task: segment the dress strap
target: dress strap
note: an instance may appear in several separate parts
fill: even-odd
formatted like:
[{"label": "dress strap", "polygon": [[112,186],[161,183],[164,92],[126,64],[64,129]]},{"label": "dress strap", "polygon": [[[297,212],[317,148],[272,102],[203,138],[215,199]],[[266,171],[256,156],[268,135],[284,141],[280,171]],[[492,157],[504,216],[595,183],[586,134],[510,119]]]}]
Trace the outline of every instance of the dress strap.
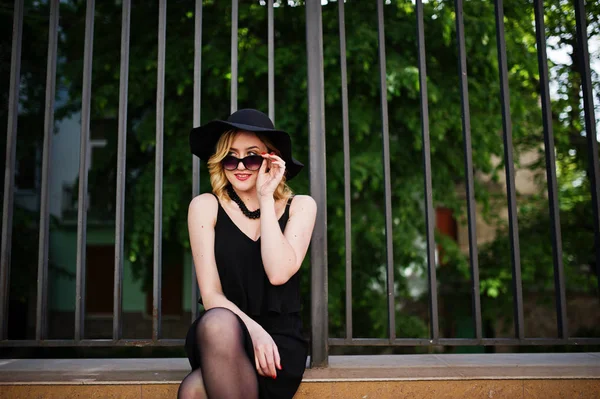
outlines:
[{"label": "dress strap", "polygon": [[292,200],[294,199],[294,195],[292,195],[292,197],[291,195],[287,201],[286,206],[286,211],[288,211],[290,206],[291,206]]},{"label": "dress strap", "polygon": [[221,213],[225,213],[227,217],[228,216],[223,208],[219,199],[218,196],[211,191],[210,194],[212,194],[215,198],[217,202],[218,206],[217,219],[216,217],[217,222],[218,222],[220,215],[222,219]]},{"label": "dress strap", "polygon": [[284,228],[286,223],[287,225],[287,221],[289,218],[289,212],[292,201],[294,197],[295,196],[291,196],[287,201],[285,209],[280,221],[282,221],[285,223],[284,226]]},{"label": "dress strap", "polygon": [[215,193],[211,191],[210,194],[212,194],[215,198],[217,200],[219,211],[220,212],[222,207],[220,201],[218,197]]}]

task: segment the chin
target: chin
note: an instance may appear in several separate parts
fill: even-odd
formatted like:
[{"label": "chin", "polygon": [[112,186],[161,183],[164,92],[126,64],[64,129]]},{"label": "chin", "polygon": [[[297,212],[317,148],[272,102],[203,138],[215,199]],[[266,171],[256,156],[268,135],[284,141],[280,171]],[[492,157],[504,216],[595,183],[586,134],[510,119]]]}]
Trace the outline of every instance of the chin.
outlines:
[{"label": "chin", "polygon": [[256,178],[252,177],[245,181],[241,181],[239,180],[234,176],[232,176],[232,177],[228,179],[230,183],[234,188],[236,191],[241,192],[245,192],[254,189],[256,184]]}]

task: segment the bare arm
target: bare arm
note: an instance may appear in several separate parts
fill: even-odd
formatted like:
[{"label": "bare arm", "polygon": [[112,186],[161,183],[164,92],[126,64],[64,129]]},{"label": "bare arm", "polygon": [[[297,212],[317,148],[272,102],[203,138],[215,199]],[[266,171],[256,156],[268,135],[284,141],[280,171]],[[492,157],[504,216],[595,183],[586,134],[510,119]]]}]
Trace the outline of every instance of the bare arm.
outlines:
[{"label": "bare arm", "polygon": [[300,195],[294,198],[290,207],[289,219],[284,232],[282,234],[276,215],[273,197],[261,199],[261,254],[266,273],[272,285],[281,285],[287,282],[299,269],[306,254],[311,238],[316,216],[316,203],[310,196]]}]

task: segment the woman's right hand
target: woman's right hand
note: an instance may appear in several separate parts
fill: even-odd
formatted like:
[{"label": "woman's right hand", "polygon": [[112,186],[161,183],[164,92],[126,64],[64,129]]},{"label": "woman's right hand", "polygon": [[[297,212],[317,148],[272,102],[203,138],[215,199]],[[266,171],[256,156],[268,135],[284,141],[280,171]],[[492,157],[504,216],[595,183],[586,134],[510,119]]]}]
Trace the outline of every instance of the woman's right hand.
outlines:
[{"label": "woman's right hand", "polygon": [[276,368],[281,370],[280,358],[278,349],[272,337],[260,326],[257,326],[250,331],[249,331],[253,342],[256,368],[258,372],[258,374],[267,377],[276,378]]}]

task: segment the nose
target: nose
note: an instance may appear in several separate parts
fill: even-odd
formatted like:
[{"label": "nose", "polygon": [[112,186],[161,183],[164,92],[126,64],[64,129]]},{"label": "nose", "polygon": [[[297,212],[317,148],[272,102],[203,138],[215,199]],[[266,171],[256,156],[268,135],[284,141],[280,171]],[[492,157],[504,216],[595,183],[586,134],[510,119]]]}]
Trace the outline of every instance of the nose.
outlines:
[{"label": "nose", "polygon": [[[237,168],[239,170],[244,170],[246,169],[245,165],[241,159],[238,163]],[[240,169],[240,165],[242,166]]]}]

